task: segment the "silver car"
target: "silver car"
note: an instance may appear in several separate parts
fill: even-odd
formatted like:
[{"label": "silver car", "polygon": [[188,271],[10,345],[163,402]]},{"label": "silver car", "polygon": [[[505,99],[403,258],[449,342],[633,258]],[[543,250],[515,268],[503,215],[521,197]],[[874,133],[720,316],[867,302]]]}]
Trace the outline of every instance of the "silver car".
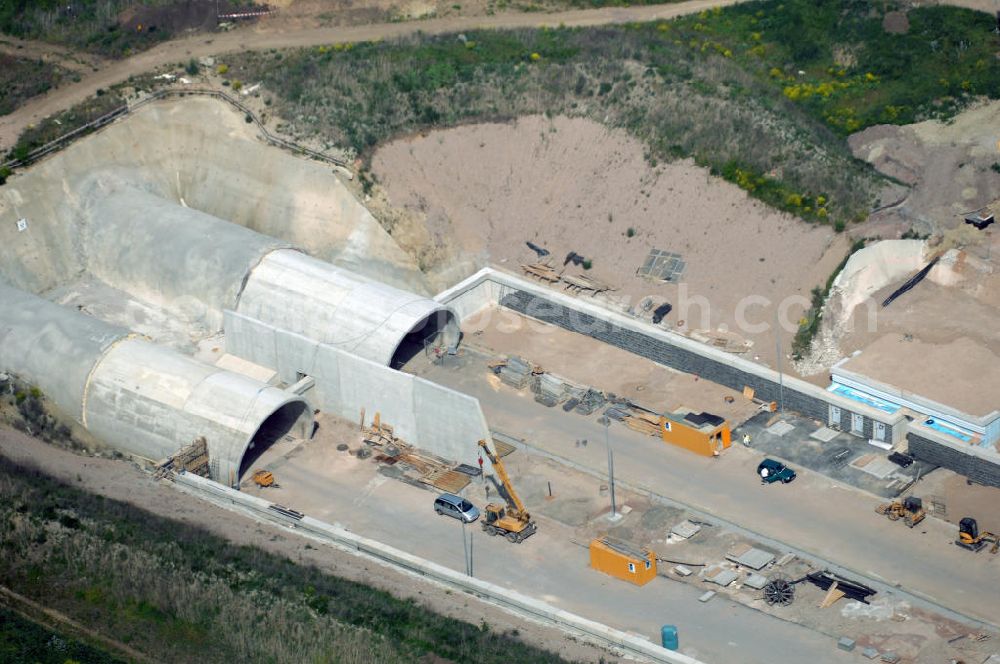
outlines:
[{"label": "silver car", "polygon": [[479,518],[480,514],[479,510],[469,501],[459,496],[445,493],[438,497],[434,503],[434,510],[439,515],[447,515],[462,520],[467,523],[471,523],[475,521]]}]

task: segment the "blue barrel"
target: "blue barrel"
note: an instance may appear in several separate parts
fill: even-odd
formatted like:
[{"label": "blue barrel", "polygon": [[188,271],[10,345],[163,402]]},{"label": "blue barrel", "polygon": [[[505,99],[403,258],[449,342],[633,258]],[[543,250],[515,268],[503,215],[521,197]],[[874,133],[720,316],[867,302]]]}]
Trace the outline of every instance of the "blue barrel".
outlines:
[{"label": "blue barrel", "polygon": [[663,625],[661,629],[661,643],[663,648],[674,651],[678,650],[679,646],[678,633],[677,627],[673,625]]}]

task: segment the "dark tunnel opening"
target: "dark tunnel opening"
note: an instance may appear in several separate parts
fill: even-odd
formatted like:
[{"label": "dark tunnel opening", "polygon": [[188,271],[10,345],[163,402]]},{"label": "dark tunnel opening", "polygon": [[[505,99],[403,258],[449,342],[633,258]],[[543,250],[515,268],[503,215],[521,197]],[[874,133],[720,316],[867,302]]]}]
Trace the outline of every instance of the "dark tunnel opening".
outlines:
[{"label": "dark tunnel opening", "polygon": [[280,407],[263,422],[251,440],[242,458],[239,471],[239,480],[243,479],[263,453],[279,440],[293,431],[307,411],[308,405],[303,401],[292,401]]},{"label": "dark tunnel opening", "polygon": [[400,369],[420,353],[443,352],[458,345],[459,337],[459,330],[457,322],[451,311],[442,309],[432,313],[423,319],[401,340],[394,353],[389,366],[394,369]]}]

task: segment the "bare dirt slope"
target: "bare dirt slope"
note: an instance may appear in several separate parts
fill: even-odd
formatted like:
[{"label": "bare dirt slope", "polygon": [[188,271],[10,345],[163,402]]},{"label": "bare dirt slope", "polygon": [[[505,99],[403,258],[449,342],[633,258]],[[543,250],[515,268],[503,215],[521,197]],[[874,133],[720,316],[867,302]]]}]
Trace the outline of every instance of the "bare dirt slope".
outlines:
[{"label": "bare dirt slope", "polygon": [[[929,121],[903,126],[878,125],[854,135],[848,140],[855,156],[870,162],[879,170],[910,185],[911,189],[902,203],[873,215],[870,224],[883,229],[887,224],[899,232],[912,225],[923,234],[947,231],[963,224],[964,214],[996,202],[1000,197],[1000,174],[992,166],[1000,162],[1000,102],[987,102],[964,111],[948,122]],[[891,238],[892,233],[881,233]]]},{"label": "bare dirt slope", "polygon": [[[920,267],[914,265],[871,294],[864,306],[859,305],[845,325],[831,329],[831,321],[840,319],[829,307],[812,356],[798,367],[800,372],[815,373],[815,381],[825,384],[827,367],[889,333],[905,335],[928,344],[945,345],[959,338],[968,338],[994,354],[1000,354],[1000,337],[996,323],[1000,300],[1000,273],[996,272],[995,257],[1000,255],[996,225],[981,231],[963,222],[966,213],[985,207],[997,215],[1000,211],[1000,102],[981,102],[947,122],[929,121],[903,126],[877,125],[851,136],[849,142],[855,155],[906,184],[893,194],[904,194],[899,202],[871,215],[867,222],[854,230],[854,234],[871,238],[898,238],[907,228],[930,237],[923,261],[938,253],[946,255],[926,280],[885,309],[879,304]],[[1000,11],[1000,1],[991,0],[988,4]],[[955,380],[974,380],[971,376],[955,375]]]},{"label": "bare dirt slope", "polygon": [[608,652],[581,643],[560,631],[518,619],[469,595],[459,594],[328,546],[316,546],[315,541],[295,536],[285,529],[261,523],[173,489],[122,461],[80,456],[37,440],[5,426],[0,426],[0,453],[20,463],[28,463],[63,481],[113,499],[125,501],[155,514],[205,529],[238,544],[257,547],[286,557],[300,564],[313,565],[324,572],[370,585],[404,598],[411,597],[429,610],[478,624],[484,620],[494,629],[501,632],[516,629],[524,640],[557,653],[571,661],[599,661],[608,656]]},{"label": "bare dirt slope", "polygon": [[[687,161],[652,166],[645,160],[642,142],[586,119],[528,117],[515,123],[465,126],[392,142],[376,151],[371,166],[391,205],[409,211],[417,228],[426,227],[431,237],[416,238],[438,254],[423,257],[423,263],[468,257],[515,271],[538,258],[525,244],[529,240],[548,249],[559,267],[571,250],[592,259],[592,268],[585,273],[618,289],[615,296],[634,306],[646,295],[671,302],[675,308],[666,321],[686,331],[722,325],[766,346],[768,358],[773,358],[773,338],[768,331],[738,324],[740,302],[751,295],[776,302],[797,295],[787,315],[786,343],[805,308],[811,287],[824,283],[846,252],[846,242],[828,227],[812,226],[749,198],[745,192]],[[678,253],[687,264],[681,285],[645,279],[635,274],[652,248]],[[773,310],[748,300],[747,323],[772,322]],[[406,247],[400,232],[393,236]],[[569,274],[583,272],[569,265]]]}]

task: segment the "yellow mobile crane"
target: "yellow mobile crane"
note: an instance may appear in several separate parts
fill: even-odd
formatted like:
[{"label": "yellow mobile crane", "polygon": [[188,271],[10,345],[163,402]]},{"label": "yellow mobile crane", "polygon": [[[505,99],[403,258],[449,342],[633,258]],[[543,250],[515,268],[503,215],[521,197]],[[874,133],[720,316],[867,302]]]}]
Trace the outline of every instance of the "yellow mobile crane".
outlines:
[{"label": "yellow mobile crane", "polygon": [[485,519],[482,523],[483,530],[491,536],[504,535],[511,543],[519,543],[537,531],[537,526],[531,519],[530,515],[514,490],[502,462],[499,457],[492,452],[484,439],[477,442],[489,459],[503,487],[506,506],[492,503],[487,505],[485,509]]}]

